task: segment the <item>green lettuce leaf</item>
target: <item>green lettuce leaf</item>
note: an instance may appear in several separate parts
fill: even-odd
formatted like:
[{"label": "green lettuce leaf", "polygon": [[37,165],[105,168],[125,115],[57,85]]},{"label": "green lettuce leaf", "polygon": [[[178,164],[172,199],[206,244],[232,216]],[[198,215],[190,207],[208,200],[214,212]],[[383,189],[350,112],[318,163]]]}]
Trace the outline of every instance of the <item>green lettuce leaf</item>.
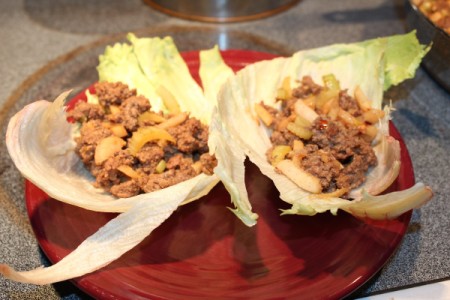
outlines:
[{"label": "green lettuce leaf", "polygon": [[[104,54],[100,56],[100,63],[97,68],[100,81],[107,81],[111,82],[120,81],[136,89],[138,93],[148,98],[154,111],[168,112],[168,108],[164,104],[163,100],[158,92],[158,88],[162,87],[173,95],[182,111],[189,112],[204,123],[209,125],[212,109],[217,100],[210,101],[212,97],[205,97],[201,88],[192,77],[186,64],[175,45],[172,37],[139,38],[132,34],[128,34],[127,37],[131,44],[117,44],[107,47]],[[215,59],[213,55],[209,57]]]},{"label": "green lettuce leaf", "polygon": [[[107,46],[103,54],[99,56],[99,64],[97,67],[99,81],[114,82],[121,82],[128,85],[129,87],[137,90],[139,94],[145,96],[150,100],[152,107],[156,110],[161,110],[165,111],[165,108],[160,97],[156,93],[156,89],[154,85],[144,74],[140,66],[132,45],[117,43],[112,46]],[[158,48],[153,50],[153,53],[158,52],[162,49]]]},{"label": "green lettuce leaf", "polygon": [[181,110],[187,112],[204,123],[209,125],[212,110],[214,103],[211,103],[208,98],[204,97],[202,89],[195,81],[191,75],[188,67],[178,51],[171,37],[166,37],[162,39],[156,38],[137,38],[132,33],[127,36],[131,43],[141,69],[156,90],[161,86],[170,92],[178,102]]},{"label": "green lettuce leaf", "polygon": [[406,79],[413,78],[415,74],[415,70],[419,67],[422,59],[430,49],[431,45],[426,46],[419,43],[414,30],[408,34],[395,36],[395,38],[387,39],[387,47],[385,57],[385,73],[384,90],[386,90],[392,86],[400,83]]}]

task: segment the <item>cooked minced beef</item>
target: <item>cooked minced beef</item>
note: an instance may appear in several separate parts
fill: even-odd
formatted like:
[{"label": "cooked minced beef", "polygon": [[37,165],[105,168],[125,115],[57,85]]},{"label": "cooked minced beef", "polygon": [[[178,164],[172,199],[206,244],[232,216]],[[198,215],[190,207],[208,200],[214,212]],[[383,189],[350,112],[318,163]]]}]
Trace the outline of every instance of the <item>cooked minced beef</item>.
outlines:
[{"label": "cooked minced beef", "polygon": [[208,152],[208,128],[202,125],[197,119],[192,118],[185,121],[182,127],[175,126],[175,127],[168,128],[168,132],[177,139],[176,147],[179,151],[187,153],[197,152],[201,152],[203,153]]},{"label": "cooked minced beef", "polygon": [[[127,145],[135,132],[142,126],[156,126],[161,121],[153,121],[145,119],[140,121],[139,116],[151,110],[150,102],[145,97],[137,95],[135,90],[120,82],[114,83],[101,82],[95,85],[95,91],[100,104],[79,102],[67,113],[68,117],[81,123],[80,136],[76,138],[77,146],[77,152],[86,166],[95,178],[94,186],[102,188],[118,197],[124,198],[168,187],[191,178],[201,173],[211,175],[217,163],[215,157],[208,154],[208,128],[195,118],[188,118],[181,123],[165,129],[176,141],[176,143],[162,140],[155,140],[145,143],[133,156]],[[115,136],[119,137],[127,143],[119,150],[112,153],[99,164],[96,160],[96,150],[101,142],[106,138]],[[165,115],[160,112],[154,113],[166,120],[173,115]],[[114,131],[115,126],[122,127],[122,131]]]},{"label": "cooked minced beef", "polygon": [[111,105],[120,105],[124,100],[136,95],[136,90],[134,89],[130,90],[127,85],[120,82],[111,83],[107,82],[100,82],[95,85],[95,92],[99,99],[99,103],[102,107],[107,108]]},{"label": "cooked minced beef", "polygon": [[217,162],[214,156],[209,154],[210,153],[205,153],[200,156],[201,167],[201,171],[207,175],[211,175],[213,174],[213,170],[217,164]]},{"label": "cooked minced beef", "polygon": [[119,109],[120,107],[120,112],[108,115],[108,120],[114,123],[119,123],[123,124],[126,129],[131,132],[136,131],[138,127],[138,117],[144,112],[150,110],[150,104],[147,98],[140,96],[132,96],[127,98],[120,104]]},{"label": "cooked minced beef", "polygon": [[[90,166],[94,159],[95,149],[97,145],[100,140],[109,136],[113,134],[110,129],[106,128],[102,125],[102,121],[98,119],[93,119],[87,121],[82,124],[80,130],[80,137],[76,138],[77,146],[77,151],[85,165]],[[84,105],[80,103],[76,105],[76,109],[70,111],[70,116],[75,116],[79,107],[83,109]]]},{"label": "cooked minced beef", "polygon": [[322,87],[314,82],[310,76],[304,76],[301,81],[300,85],[292,91],[292,96],[297,99],[307,98],[306,97],[312,94],[318,94],[322,89]]},{"label": "cooked minced beef", "polygon": [[[267,153],[268,161],[273,162],[272,150],[279,145],[287,145],[294,149],[294,142],[301,139],[303,147],[299,153],[293,154],[288,154],[288,158],[293,159],[293,155],[297,155],[296,163],[303,169],[319,179],[323,192],[332,192],[342,188],[348,191],[359,186],[364,182],[366,173],[370,167],[376,166],[377,159],[371,146],[371,141],[364,137],[359,127],[347,125],[338,118],[331,119],[316,108],[318,116],[309,129],[313,133],[310,139],[302,139],[287,129],[286,124],[295,120],[296,116],[294,106],[297,101],[319,94],[325,88],[313,82],[310,76],[304,76],[300,82],[299,86],[292,90],[291,98],[282,100],[282,106],[280,110],[261,104],[273,117],[273,122],[270,126],[272,133],[270,139],[273,146]],[[339,91],[338,106],[354,117],[361,117],[362,112],[356,100],[345,91]]]},{"label": "cooked minced beef", "polygon": [[[315,145],[317,149],[304,158],[301,163],[303,168],[321,179],[321,184],[325,191],[331,191],[342,188],[351,189],[356,188],[365,181],[365,174],[370,167],[377,165],[377,159],[369,142],[363,139],[360,133],[356,128],[344,126],[341,122],[328,120],[325,116],[320,116],[314,123],[312,129],[313,134],[311,140],[306,145]],[[319,156],[322,162],[320,168],[316,169],[315,166],[310,164],[310,160],[313,155]],[[327,177],[327,182],[322,179]]]},{"label": "cooked minced beef", "polygon": [[120,150],[113,155],[100,165],[97,165],[93,162],[91,162],[91,172],[96,178],[94,185],[95,186],[100,188],[109,189],[115,185],[120,184],[125,178],[122,172],[117,169],[121,166],[132,166],[136,163],[136,159],[132,156],[125,150]]},{"label": "cooked minced beef", "polygon": [[193,177],[198,174],[191,168],[187,168],[189,169],[184,169],[180,170],[170,169],[160,174],[151,174],[146,177],[144,182],[141,186],[144,192],[150,192],[165,188],[189,179]]},{"label": "cooked minced beef", "polygon": [[361,115],[361,111],[359,107],[354,98],[349,95],[348,95],[346,91],[341,91],[339,94],[339,106],[344,110],[348,112],[352,115],[356,117]]},{"label": "cooked minced beef", "polygon": [[153,143],[146,143],[136,155],[136,157],[139,161],[140,167],[144,173],[149,174],[154,173],[157,166],[160,161],[165,158],[165,151],[162,147],[157,144]]},{"label": "cooked minced beef", "polygon": [[82,120],[80,121],[88,120],[103,119],[105,114],[104,111],[101,106],[97,105],[93,105],[89,103],[85,102],[79,102],[76,110],[71,110],[68,114],[69,116],[75,120]]}]

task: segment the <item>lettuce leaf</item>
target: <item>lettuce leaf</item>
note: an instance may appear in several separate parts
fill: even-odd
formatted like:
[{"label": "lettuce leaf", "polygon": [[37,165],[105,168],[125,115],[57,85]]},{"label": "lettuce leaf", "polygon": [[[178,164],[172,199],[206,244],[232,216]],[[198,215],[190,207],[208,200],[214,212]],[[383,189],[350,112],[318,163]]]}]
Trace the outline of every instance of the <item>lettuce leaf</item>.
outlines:
[{"label": "lettuce leaf", "polygon": [[[43,100],[31,103],[24,108],[13,117],[8,124],[6,140],[8,151],[16,166],[23,176],[32,182],[54,199],[73,205],[94,211],[109,212],[123,212],[129,210],[135,202],[148,198],[149,194],[142,194],[128,198],[117,198],[101,189],[94,188],[92,184],[93,179],[75,151],[76,145],[73,138],[73,134],[76,125],[66,121],[64,102],[70,92],[64,92],[53,102]],[[190,188],[197,193],[189,193],[187,198],[182,199],[181,203],[192,201],[206,194],[220,180],[214,175],[210,176],[203,174],[196,176],[202,179],[195,188]],[[171,191],[174,186],[162,190],[162,196],[168,199],[180,196]],[[182,182],[177,185],[183,186],[187,182]]]},{"label": "lettuce leaf", "polygon": [[[258,215],[253,212],[250,202],[246,193],[244,178],[236,178],[233,176],[243,176],[245,172],[244,168],[238,163],[245,158],[245,153],[233,139],[232,140],[222,123],[219,117],[216,109],[214,108],[209,129],[209,139],[208,143],[211,153],[215,155],[218,160],[218,165],[213,171],[220,179],[229,193],[234,207],[229,209],[247,226],[255,226]],[[215,107],[217,104],[217,96],[222,86],[228,78],[234,74],[231,68],[225,64],[217,46],[209,50],[200,51],[200,66],[199,73],[205,95]],[[235,168],[239,169],[239,172],[232,172]]]},{"label": "lettuce leaf", "polygon": [[[156,93],[156,89],[154,85],[144,74],[140,66],[132,45],[117,43],[112,46],[107,46],[103,54],[99,56],[99,64],[97,67],[99,81],[116,82],[121,82],[128,85],[130,88],[137,89],[139,94],[148,98],[154,110],[165,110],[162,100]],[[153,53],[158,53],[162,50],[159,46],[157,49],[154,49]]]},{"label": "lettuce leaf", "polygon": [[235,73],[232,70],[224,61],[220,53],[218,46],[217,45],[211,49],[200,51],[199,55],[200,61],[199,75],[202,83],[205,97],[209,99],[215,106],[217,103],[217,96],[220,90],[225,81]]},{"label": "lettuce leaf", "polygon": [[195,187],[199,185],[202,178],[197,176],[187,181],[182,185],[177,185],[171,190],[172,196],[162,190],[149,194],[144,198],[139,199],[129,210],[117,216],[84,241],[73,251],[54,265],[44,268],[38,268],[28,271],[17,271],[6,265],[0,263],[0,273],[7,278],[20,282],[41,285],[49,284],[78,277],[97,270],[107,265],[118,258],[138,244],[171,215],[177,208],[183,199],[188,198],[194,191]]},{"label": "lettuce leaf", "polygon": [[386,75],[384,83],[384,90],[386,90],[390,87],[400,83],[406,79],[413,78],[415,74],[415,70],[419,67],[422,59],[428,52],[431,48],[431,45],[426,46],[419,43],[416,36],[416,32],[414,31],[407,34],[395,36],[396,38],[387,39],[387,47],[385,57],[385,71]]}]

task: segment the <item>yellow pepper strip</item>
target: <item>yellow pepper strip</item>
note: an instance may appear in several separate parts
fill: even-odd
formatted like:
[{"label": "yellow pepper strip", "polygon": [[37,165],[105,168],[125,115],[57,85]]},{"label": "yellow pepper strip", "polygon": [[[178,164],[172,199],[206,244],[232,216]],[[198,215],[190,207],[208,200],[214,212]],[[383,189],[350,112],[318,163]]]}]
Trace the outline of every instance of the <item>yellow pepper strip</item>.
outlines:
[{"label": "yellow pepper strip", "polygon": [[146,127],[142,127],[137,130],[128,141],[128,148],[131,155],[136,155],[144,145],[148,142],[156,140],[166,140],[171,142],[176,143],[176,139],[165,130],[157,127],[151,126]]}]

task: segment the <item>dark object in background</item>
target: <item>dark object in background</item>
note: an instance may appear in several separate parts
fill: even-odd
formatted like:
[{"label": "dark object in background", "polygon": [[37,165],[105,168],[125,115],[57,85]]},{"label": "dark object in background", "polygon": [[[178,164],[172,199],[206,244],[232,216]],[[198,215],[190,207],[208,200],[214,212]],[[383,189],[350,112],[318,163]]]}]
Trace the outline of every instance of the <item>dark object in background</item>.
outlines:
[{"label": "dark object in background", "polygon": [[246,21],[267,17],[286,10],[295,5],[299,0],[210,0],[143,0],[146,4],[162,12],[175,17],[197,21],[222,23]]},{"label": "dark object in background", "polygon": [[430,75],[442,86],[450,93],[450,35],[445,32],[445,31],[434,24],[415,6],[408,0],[406,0],[406,14],[407,26],[409,30],[417,30],[417,35],[421,43],[428,44],[432,42],[433,44],[431,49],[428,54],[424,57],[422,64]]}]

